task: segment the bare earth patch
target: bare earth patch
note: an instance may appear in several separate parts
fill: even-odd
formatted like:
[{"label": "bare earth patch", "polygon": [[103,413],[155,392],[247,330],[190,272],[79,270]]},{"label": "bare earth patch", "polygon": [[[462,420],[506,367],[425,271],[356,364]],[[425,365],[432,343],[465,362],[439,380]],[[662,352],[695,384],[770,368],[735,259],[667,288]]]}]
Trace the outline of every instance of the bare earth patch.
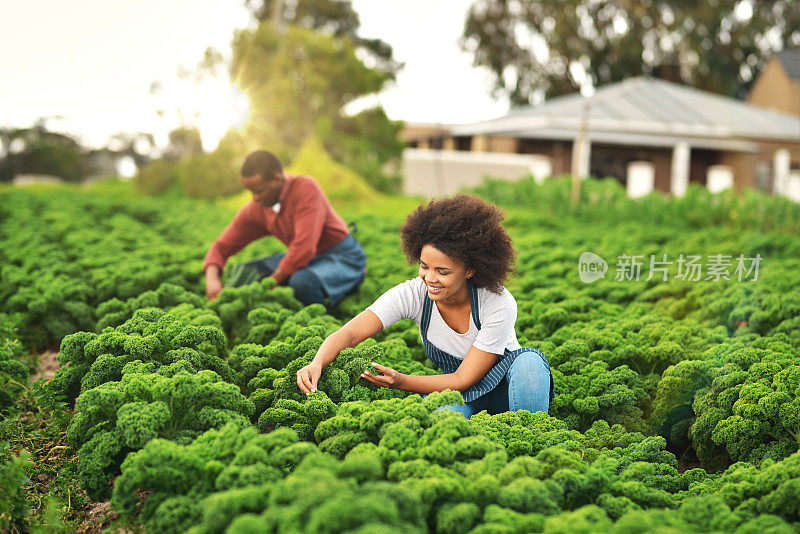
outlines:
[{"label": "bare earth patch", "polygon": [[34,382],[40,378],[43,378],[47,380],[51,379],[60,366],[57,360],[58,353],[54,351],[47,351],[39,355],[39,363],[36,372],[32,375],[32,379]]},{"label": "bare earth patch", "polygon": [[121,528],[114,529],[110,528],[110,523],[119,517],[119,514],[114,511],[110,501],[91,503],[89,508],[86,511],[86,518],[76,530],[76,534],[93,534],[103,532],[116,532],[120,534],[132,534],[133,531]]}]

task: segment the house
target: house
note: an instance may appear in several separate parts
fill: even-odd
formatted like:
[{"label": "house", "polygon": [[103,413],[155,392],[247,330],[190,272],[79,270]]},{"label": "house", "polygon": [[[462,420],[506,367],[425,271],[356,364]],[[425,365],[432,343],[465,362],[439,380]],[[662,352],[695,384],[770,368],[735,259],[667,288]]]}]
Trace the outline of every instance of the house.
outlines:
[{"label": "house", "polygon": [[[505,116],[484,122],[449,126],[446,134],[410,139],[418,148],[405,150],[404,165],[413,169],[415,175],[406,180],[414,184],[435,181],[436,173],[451,177],[455,174],[446,159],[466,158],[468,152],[546,158],[552,176],[571,173],[581,176],[614,177],[627,187],[631,196],[639,196],[653,190],[677,196],[684,194],[689,183],[701,184],[716,192],[731,187],[738,191],[751,188],[787,195],[800,202],[800,117],[758,106],[675,83],[648,77],[637,77],[600,87],[590,98],[575,94],[553,98],[541,105],[514,108]],[[426,156],[422,149],[440,146],[442,155],[430,166],[428,179],[424,178],[418,161]],[[448,194],[457,190],[456,179],[450,178],[451,190],[436,194]],[[407,192],[423,193],[412,188],[406,187]],[[503,172],[486,174],[503,177]]]},{"label": "house", "polygon": [[794,48],[784,50],[772,56],[754,83],[748,96],[748,102],[757,106],[800,116],[800,48]]},{"label": "house", "polygon": [[117,152],[107,148],[89,150],[86,155],[86,159],[88,168],[86,179],[96,179],[117,176],[117,166],[123,155]]}]

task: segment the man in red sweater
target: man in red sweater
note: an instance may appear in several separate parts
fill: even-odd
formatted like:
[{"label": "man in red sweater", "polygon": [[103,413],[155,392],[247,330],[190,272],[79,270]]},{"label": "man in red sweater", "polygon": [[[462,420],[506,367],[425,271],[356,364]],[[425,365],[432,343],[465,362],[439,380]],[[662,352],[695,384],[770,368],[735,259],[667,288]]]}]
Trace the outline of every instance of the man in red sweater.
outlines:
[{"label": "man in red sweater", "polygon": [[296,297],[306,305],[317,303],[334,305],[363,281],[366,263],[366,257],[362,248],[354,238],[345,222],[334,210],[321,188],[311,177],[285,174],[278,158],[268,151],[260,150],[247,155],[240,172],[241,184],[253,194],[252,200],[237,213],[233,220],[213,243],[207,253],[203,265],[208,299],[215,299],[222,290],[221,274],[229,257],[237,253],[253,240],[272,234],[287,246],[288,251],[249,262],[245,265],[256,268],[261,276],[270,276],[279,284],[287,284],[295,290]]}]

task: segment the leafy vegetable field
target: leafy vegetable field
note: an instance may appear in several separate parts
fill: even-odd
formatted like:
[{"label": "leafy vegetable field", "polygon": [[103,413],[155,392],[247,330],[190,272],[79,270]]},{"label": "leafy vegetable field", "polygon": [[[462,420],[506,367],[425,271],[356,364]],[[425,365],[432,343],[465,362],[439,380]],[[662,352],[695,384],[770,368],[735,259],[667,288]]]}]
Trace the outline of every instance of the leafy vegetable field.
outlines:
[{"label": "leafy vegetable field", "polygon": [[[686,532],[797,533],[800,523],[800,205],[755,193],[714,195],[694,187],[679,201],[652,195],[633,202],[613,180],[584,182],[578,210],[569,208],[569,181],[548,181],[539,186],[531,180],[515,184],[488,182],[477,192],[507,209],[507,226],[518,250],[517,273],[508,286],[518,303],[517,333],[521,344],[541,349],[551,362],[557,392],[549,413],[478,414],[471,419],[435,408],[462,400],[458,391],[420,396],[376,387],[358,376],[373,360],[412,375],[437,373],[424,354],[415,324],[403,321],[340,356],[322,375],[318,392],[306,398],[296,386],[295,371],[309,362],[324,338],[391,287],[417,273],[402,257],[397,229],[415,201],[388,197],[364,207],[342,206],[339,211],[359,228],[356,235],[369,256],[367,281],[328,315],[321,305],[302,307],[287,288],[272,288],[269,281],[228,289],[213,303],[205,299],[200,269],[204,252],[234,212],[212,203],[169,198],[132,197],[123,185],[88,191],[64,187],[0,192],[0,532],[128,530],[154,532],[438,532],[442,533],[591,532]],[[56,348],[60,367],[51,379],[39,378],[41,352]],[[264,240],[248,247],[234,262],[280,251],[277,241]],[[578,268],[583,253],[589,253],[593,267]]]}]

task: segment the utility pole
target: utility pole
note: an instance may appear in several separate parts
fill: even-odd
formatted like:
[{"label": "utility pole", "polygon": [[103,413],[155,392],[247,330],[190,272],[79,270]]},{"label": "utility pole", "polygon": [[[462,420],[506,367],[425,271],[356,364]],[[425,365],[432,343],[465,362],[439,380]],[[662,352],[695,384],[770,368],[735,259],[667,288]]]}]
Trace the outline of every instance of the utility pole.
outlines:
[{"label": "utility pole", "polygon": [[271,20],[274,29],[277,33],[281,33],[282,22],[282,18],[283,6],[284,0],[272,0]]},{"label": "utility pole", "polygon": [[589,100],[585,99],[583,106],[582,115],[578,135],[573,145],[572,162],[571,197],[570,204],[573,211],[577,208],[579,202],[581,191],[581,182],[584,177],[583,161],[586,156],[584,153],[586,144],[588,115],[589,111]]}]

